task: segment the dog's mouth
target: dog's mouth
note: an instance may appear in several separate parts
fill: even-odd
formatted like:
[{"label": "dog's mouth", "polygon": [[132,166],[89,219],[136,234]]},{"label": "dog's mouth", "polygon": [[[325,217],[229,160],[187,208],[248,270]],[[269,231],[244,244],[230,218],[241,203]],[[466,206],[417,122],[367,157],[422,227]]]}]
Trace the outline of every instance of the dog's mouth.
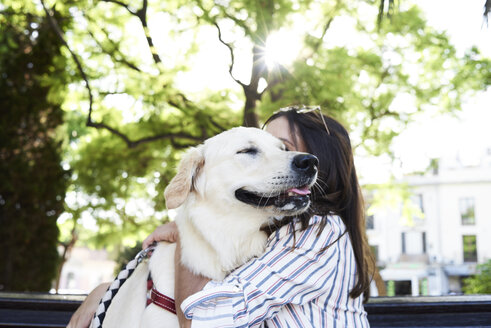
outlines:
[{"label": "dog's mouth", "polygon": [[235,191],[235,195],[238,200],[250,205],[253,205],[257,207],[264,207],[273,206],[277,208],[278,210],[287,212],[300,210],[307,207],[310,202],[310,191],[308,185],[291,188],[285,191],[275,195],[265,194],[249,191],[243,188],[241,188]]}]

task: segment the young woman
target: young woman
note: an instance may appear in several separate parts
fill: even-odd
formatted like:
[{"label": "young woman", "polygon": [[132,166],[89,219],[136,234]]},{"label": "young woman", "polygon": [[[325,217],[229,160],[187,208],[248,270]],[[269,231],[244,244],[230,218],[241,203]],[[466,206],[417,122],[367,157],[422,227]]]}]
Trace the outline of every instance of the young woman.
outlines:
[{"label": "young woman", "polygon": [[[319,158],[319,172],[318,181],[311,194],[312,203],[308,212],[298,217],[286,217],[265,231],[269,236],[266,250],[263,256],[251,260],[231,273],[224,281],[218,282],[194,275],[181,265],[179,247],[176,252],[176,306],[181,327],[370,327],[362,301],[368,299],[371,266],[367,256],[368,252],[364,231],[363,203],[353,161],[353,155],[348,134],[341,124],[331,118],[321,114],[320,109],[308,110],[304,107],[290,107],[281,110],[269,118],[265,125],[266,130],[283,141],[288,150],[304,151],[315,155]],[[168,223],[156,229],[143,243],[143,248],[155,241],[179,241],[175,223]]]}]

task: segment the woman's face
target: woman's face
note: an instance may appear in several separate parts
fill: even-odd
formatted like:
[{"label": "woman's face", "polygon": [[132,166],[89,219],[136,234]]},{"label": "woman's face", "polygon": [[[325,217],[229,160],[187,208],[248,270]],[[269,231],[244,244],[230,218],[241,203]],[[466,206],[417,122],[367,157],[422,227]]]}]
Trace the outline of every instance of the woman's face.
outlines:
[{"label": "woman's face", "polygon": [[295,144],[295,140],[293,140],[288,120],[285,117],[281,116],[269,122],[266,127],[265,130],[281,140],[282,140],[288,150],[293,151],[307,152],[307,148],[304,142],[301,137],[297,134],[295,134],[297,147]]}]

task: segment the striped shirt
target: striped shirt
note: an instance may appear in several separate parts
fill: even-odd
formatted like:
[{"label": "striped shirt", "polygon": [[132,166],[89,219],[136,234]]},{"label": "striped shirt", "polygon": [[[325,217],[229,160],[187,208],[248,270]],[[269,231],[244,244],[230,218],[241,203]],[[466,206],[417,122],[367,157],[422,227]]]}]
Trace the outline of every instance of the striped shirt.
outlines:
[{"label": "striped shirt", "polygon": [[224,281],[211,281],[199,292],[188,297],[181,306],[186,317],[192,320],[192,327],[355,327],[369,327],[367,316],[362,303],[363,296],[354,299],[349,297],[349,292],[355,284],[356,276],[356,265],[352,246],[344,224],[338,216],[330,216],[322,233],[317,236],[319,226],[322,220],[321,216],[312,216],[307,230],[299,231],[300,223],[296,224],[295,239],[292,225],[283,226],[269,237],[265,253],[259,258],[254,258],[228,275]]}]

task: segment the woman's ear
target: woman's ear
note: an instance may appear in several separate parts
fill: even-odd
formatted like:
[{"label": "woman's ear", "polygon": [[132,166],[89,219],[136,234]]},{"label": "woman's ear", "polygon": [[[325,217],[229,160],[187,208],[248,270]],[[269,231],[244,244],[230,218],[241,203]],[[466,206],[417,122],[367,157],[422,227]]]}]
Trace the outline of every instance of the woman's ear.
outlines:
[{"label": "woman's ear", "polygon": [[184,203],[189,194],[194,188],[193,184],[200,173],[201,169],[204,165],[203,146],[199,146],[194,148],[190,148],[184,155],[179,164],[177,173],[166,188],[165,187],[164,195],[166,202],[167,209],[173,209],[178,207]]}]

